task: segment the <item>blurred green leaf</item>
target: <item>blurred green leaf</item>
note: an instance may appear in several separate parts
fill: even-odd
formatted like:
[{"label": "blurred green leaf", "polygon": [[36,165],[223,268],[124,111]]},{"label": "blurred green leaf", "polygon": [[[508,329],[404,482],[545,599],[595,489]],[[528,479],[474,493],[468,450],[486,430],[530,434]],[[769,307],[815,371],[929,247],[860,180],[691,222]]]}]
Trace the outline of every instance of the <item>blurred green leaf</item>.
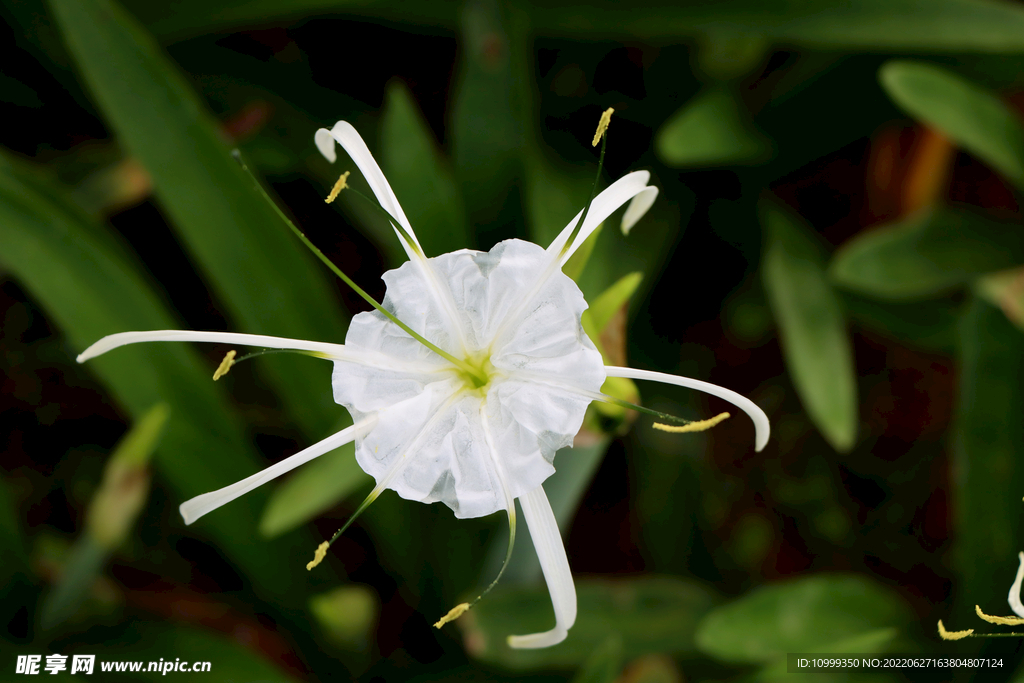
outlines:
[{"label": "blurred green leaf", "polygon": [[381,125],[381,166],[409,219],[426,254],[431,257],[459,249],[473,247],[473,239],[466,220],[465,208],[452,174],[414,100],[402,81],[392,80],[387,88]]},{"label": "blurred green leaf", "polygon": [[[309,521],[342,501],[365,484],[372,483],[372,479],[361,469],[355,459],[354,443],[349,443],[305,465],[274,490],[263,512],[259,525],[260,532],[264,537],[272,538],[291,530]],[[337,431],[351,424],[351,419],[347,419],[336,427]]]},{"label": "blurred green leaf", "polygon": [[88,593],[97,577],[100,573],[110,551],[86,533],[78,538],[67,554],[54,589],[44,598],[41,608],[41,624],[43,629],[49,629],[63,622],[74,613]]},{"label": "blurred green leaf", "polygon": [[496,1],[462,4],[460,21],[461,55],[452,95],[451,118],[452,153],[455,171],[480,246],[488,247],[490,243],[509,237],[507,225],[501,225],[514,214],[518,217],[517,197],[512,191],[514,179],[519,172],[519,157],[522,141],[515,81],[507,21]]},{"label": "blurred green leaf", "polygon": [[595,328],[599,333],[603,331],[616,313],[630,300],[643,279],[643,274],[639,272],[633,272],[621,278],[604,292],[593,302],[588,310]]},{"label": "blurred green leaf", "polygon": [[361,650],[366,649],[378,618],[379,609],[377,596],[371,587],[360,584],[346,584],[319,595],[313,596],[310,600],[310,609],[313,615],[325,629],[331,639],[345,647]]},{"label": "blurred green leaf", "polygon": [[[247,332],[325,341],[342,341],[345,329],[321,268],[307,255],[274,213],[253,191],[252,181],[233,159],[215,122],[180,73],[136,22],[111,0],[52,0],[51,5],[69,48],[101,108],[129,152],[141,161],[153,178],[158,199],[167,210],[186,247],[238,327]],[[310,435],[319,436],[336,420],[341,410],[332,402],[328,369],[310,359],[281,353],[265,363],[271,381],[285,399],[291,416]]]},{"label": "blurred green leaf", "polygon": [[765,207],[762,220],[768,239],[762,270],[765,289],[780,330],[780,339],[788,370],[806,411],[817,428],[836,450],[847,451],[854,445],[858,423],[857,387],[851,347],[839,299],[826,279],[821,255],[814,236],[802,223],[773,207]]},{"label": "blurred green leaf", "polygon": [[[523,3],[536,30],[549,37],[620,39],[669,39],[693,35],[727,26],[737,32],[764,37],[781,44],[837,50],[870,49],[1024,53],[1024,11],[1013,4],[986,0],[873,0],[841,4],[812,0],[795,0],[770,6],[758,0],[727,0],[709,3],[694,0],[669,4],[653,2],[631,5],[627,13],[613,6],[581,5],[570,0]],[[392,3],[385,0],[294,0],[286,4],[275,0],[225,0],[214,5],[200,0],[182,0],[171,6],[137,0],[130,0],[129,5],[156,33],[171,38],[201,34],[214,30],[341,11],[353,17],[454,28],[456,20],[455,6],[448,3]]]},{"label": "blurred green leaf", "polygon": [[1004,614],[1007,591],[1018,565],[1017,554],[1022,549],[1021,498],[1024,487],[1024,470],[1019,464],[1024,448],[1024,422],[1019,418],[1024,412],[1024,335],[1009,322],[1001,311],[979,300],[972,300],[960,325],[961,365],[955,427],[953,508],[954,532],[959,540],[955,550],[955,565],[961,577],[956,585],[959,606],[966,620],[971,605],[978,605],[989,614]]},{"label": "blurred green leaf", "polygon": [[592,653],[584,662],[573,678],[571,683],[614,683],[618,677],[623,665],[623,649],[621,636],[612,635],[594,649]]},{"label": "blurred green leaf", "polygon": [[577,581],[578,617],[566,640],[550,648],[534,650],[512,650],[506,643],[506,636],[541,631],[550,627],[554,619],[548,591],[544,588],[498,588],[457,623],[463,628],[467,651],[475,658],[517,669],[579,666],[610,636],[618,635],[622,641],[622,656],[627,659],[654,652],[685,654],[694,653],[693,635],[700,617],[711,608],[714,598],[708,590],[696,584],[669,577],[643,576],[637,578],[611,581],[591,579]]},{"label": "blurred green leaf", "polygon": [[889,61],[879,71],[880,81],[888,94],[898,105],[912,116],[938,129],[953,141],[1001,172],[1019,188],[1024,188],[1024,128],[1019,115],[993,93],[943,68],[925,63],[909,61]]},{"label": "blurred green leaf", "polygon": [[720,166],[738,164],[750,164],[768,161],[773,145],[749,120],[749,114],[737,91],[728,85],[720,85],[698,94],[668,119],[657,133],[655,146],[660,157],[670,166],[685,167]]},{"label": "blurred green leaf", "polygon": [[1010,321],[1020,329],[1024,331],[1024,269],[1018,268],[994,273],[980,277],[975,281],[973,289],[978,296],[992,305],[1000,308]]},{"label": "blurred green leaf", "polygon": [[145,413],[122,440],[105,465],[102,482],[91,500],[86,518],[85,533],[102,547],[111,551],[124,543],[137,517],[144,505],[149,492],[150,476],[147,465],[162,433],[170,413],[169,406],[161,402]]},{"label": "blurred green leaf", "polygon": [[854,294],[843,293],[842,298],[844,308],[853,322],[865,329],[882,335],[901,344],[909,344],[927,350],[953,355],[957,348],[957,327],[960,316],[959,304],[945,300],[908,303],[884,303]]},{"label": "blurred green leaf", "polygon": [[[135,329],[167,329],[179,326],[124,249],[42,177],[6,156],[0,156],[0,261],[22,283],[66,335],[72,347],[80,351],[106,334]],[[88,370],[97,374],[119,403],[138,419],[155,403],[165,400],[173,410],[157,453],[156,464],[180,500],[225,486],[257,470],[261,463],[248,445],[242,428],[210,378],[210,368],[190,349],[177,345],[145,345],[121,349],[89,362]],[[262,497],[258,491],[212,515],[202,525],[263,589],[277,592],[285,589],[283,556],[269,547],[251,543],[252,521]]]},{"label": "blurred green leaf", "polygon": [[[865,654],[885,652],[888,646],[897,635],[897,628],[886,627],[877,629],[832,643],[825,644],[804,652],[808,654],[819,653],[851,654],[855,655],[859,653]],[[775,663],[764,668],[757,674],[757,679],[761,681],[772,681],[791,680],[792,675],[788,670],[788,659],[787,655],[782,655]],[[818,674],[828,680],[834,680],[826,674]]]},{"label": "blurred green leaf", "polygon": [[881,628],[898,627],[912,621],[913,615],[898,595],[862,576],[834,574],[815,576],[758,588],[730,603],[715,609],[704,618],[697,631],[696,641],[701,651],[718,659],[734,663],[768,663],[791,652],[814,652],[849,639],[867,636]]},{"label": "blurred green leaf", "polygon": [[[101,645],[92,645],[97,654],[95,670],[102,677],[100,661],[123,661],[128,657],[125,653],[130,651],[132,660],[145,662],[144,668],[151,662],[173,662],[178,659],[187,663],[210,662],[210,671],[186,677],[195,679],[208,678],[229,683],[285,683],[299,679],[280,670],[276,664],[263,657],[256,647],[245,647],[217,632],[196,628],[157,625],[137,620],[115,640],[108,639]],[[131,680],[153,680],[154,673],[144,674]],[[186,672],[167,672],[172,675]]]},{"label": "blurred green leaf", "polygon": [[993,221],[970,209],[938,207],[909,217],[899,222],[865,232],[850,240],[837,250],[829,266],[829,278],[835,284],[851,291],[890,301],[905,301],[940,295],[965,284],[976,275],[1024,263],[1024,229],[1018,226]]}]

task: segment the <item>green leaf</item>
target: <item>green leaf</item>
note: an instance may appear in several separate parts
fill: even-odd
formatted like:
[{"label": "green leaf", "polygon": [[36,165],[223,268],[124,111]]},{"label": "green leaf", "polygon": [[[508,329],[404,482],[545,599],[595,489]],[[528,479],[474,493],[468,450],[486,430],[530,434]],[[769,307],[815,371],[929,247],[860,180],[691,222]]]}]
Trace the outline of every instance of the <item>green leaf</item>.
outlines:
[{"label": "green leaf", "polygon": [[615,683],[623,666],[622,639],[617,635],[611,635],[604,642],[597,646],[593,652],[583,663],[572,680],[572,683]]},{"label": "green leaf", "polygon": [[562,272],[568,277],[578,284],[581,280],[582,275],[585,270],[603,229],[605,223],[600,223],[591,234],[570,257],[562,267]]},{"label": "green leaf", "polygon": [[961,578],[957,583],[958,606],[966,620],[972,605],[980,605],[985,612],[999,614],[1006,604],[1006,594],[1018,565],[1017,553],[1022,549],[1021,498],[1024,487],[1024,470],[1019,466],[1024,450],[1024,422],[1019,418],[1024,412],[1024,335],[1009,322],[1001,311],[979,300],[972,300],[960,325],[961,367],[954,434],[953,531],[959,539],[953,560]]},{"label": "green leaf", "polygon": [[[263,512],[259,525],[259,531],[265,538],[273,538],[306,523],[339,503],[372,480],[359,466],[355,459],[354,443],[349,443],[307,464],[274,490]],[[336,432],[352,423],[350,418],[336,428]]]},{"label": "green leaf", "polygon": [[882,628],[898,627],[910,622],[914,617],[898,595],[862,576],[834,574],[816,576],[758,588],[730,603],[711,611],[699,625],[695,641],[703,653],[730,663],[768,663],[791,652],[815,652],[828,645],[867,634]]},{"label": "green leaf", "polygon": [[381,128],[381,166],[408,217],[427,256],[431,256],[473,246],[472,236],[466,220],[465,208],[454,178],[412,96],[401,81],[394,80],[389,83],[386,93]]},{"label": "green leaf", "polygon": [[[71,347],[80,351],[102,336],[123,330],[176,328],[178,324],[127,253],[103,229],[64,198],[58,190],[25,166],[0,154],[0,260],[8,270],[28,290],[67,337]],[[145,344],[124,348],[89,362],[87,370],[96,373],[122,407],[139,419],[157,402],[167,401],[172,412],[157,452],[156,467],[169,482],[179,501],[225,486],[258,470],[262,463],[253,452],[238,420],[227,407],[223,393],[210,380],[210,367],[185,346]],[[262,493],[257,491],[219,511],[199,524],[262,588],[276,592],[286,585],[282,554],[251,542],[252,524]]]},{"label": "green leaf", "polygon": [[992,305],[1001,308],[1009,320],[1020,329],[1024,331],[1024,270],[1018,268],[992,273],[981,277],[976,280],[973,287],[974,293]]},{"label": "green leaf", "polygon": [[376,594],[371,587],[360,584],[347,584],[322,594],[314,596],[310,599],[310,610],[332,640],[345,647],[362,650],[366,649],[374,627],[378,619],[380,610]]},{"label": "green leaf", "polygon": [[977,275],[1024,263],[1024,228],[993,221],[967,208],[935,208],[909,217],[902,221],[867,231],[847,242],[834,254],[828,273],[831,281],[842,288],[888,301],[906,301],[941,295],[966,284]]},{"label": "green leaf", "polygon": [[49,629],[63,622],[74,613],[88,593],[106,561],[109,551],[89,535],[81,535],[68,552],[57,583],[53,590],[44,598],[41,610],[41,624],[44,629]]},{"label": "green leaf", "polygon": [[513,69],[512,45],[507,30],[507,18],[501,15],[498,4],[469,3],[462,6],[460,21],[461,57],[453,90],[451,118],[452,152],[455,171],[472,223],[477,229],[478,241],[482,247],[510,236],[506,222],[518,219],[519,207],[515,205],[517,197],[512,191],[515,177],[519,172],[519,154],[522,136],[518,116],[519,106]]},{"label": "green leaf", "polygon": [[952,356],[957,350],[957,328],[960,316],[959,304],[944,300],[909,303],[884,303],[854,294],[844,293],[842,299],[844,308],[853,322],[865,329],[882,335],[900,344],[907,344]]},{"label": "green leaf", "polygon": [[[341,341],[344,335],[343,319],[333,302],[335,298],[320,267],[303,250],[274,213],[254,192],[251,180],[232,158],[216,123],[174,65],[135,21],[111,0],[52,0],[51,6],[70,50],[100,107],[128,152],[140,160],[152,176],[158,199],[169,214],[190,256],[195,260],[234,323],[241,331],[323,341]],[[320,436],[338,417],[340,410],[331,399],[328,369],[310,359],[280,353],[263,363],[274,386],[283,395],[292,418],[311,436]]]},{"label": "green leaf", "polygon": [[[985,0],[866,0],[855,3],[828,3],[821,0],[796,0],[768,5],[759,0],[722,0],[712,3],[697,2],[675,3],[652,2],[632,4],[628,13],[612,6],[582,5],[572,2],[534,2],[529,5],[531,24],[538,34],[553,37],[620,39],[674,39],[727,27],[734,31],[767,38],[779,44],[839,50],[910,50],[1019,53],[1024,51],[1024,12],[1014,4]],[[354,17],[454,28],[457,14],[449,3],[393,3],[380,0],[295,0],[286,4],[276,0],[228,0],[214,4],[200,0],[183,0],[171,6],[139,0],[130,0],[129,6],[160,35],[175,38],[208,33],[213,30],[340,11]]]},{"label": "green leaf", "polygon": [[[889,645],[897,635],[897,628],[886,627],[877,629],[832,643],[817,647],[804,653],[792,653],[799,654],[833,653],[838,654],[868,654],[885,652]],[[792,675],[788,670],[788,656],[782,656],[773,664],[766,667],[759,672],[757,679],[763,681],[790,680]]]},{"label": "green leaf", "polygon": [[760,163],[769,159],[773,144],[754,127],[739,94],[728,86],[716,86],[696,96],[674,114],[659,130],[655,142],[658,154],[667,164],[677,167],[697,167]]},{"label": "green leaf", "polygon": [[588,310],[593,324],[598,333],[602,332],[614,316],[630,299],[640,284],[643,278],[643,274],[639,272],[634,272],[624,276],[601,294],[592,304]]},{"label": "green leaf", "polygon": [[549,648],[536,650],[512,650],[506,643],[506,636],[540,631],[550,628],[554,618],[548,592],[543,588],[498,588],[469,612],[472,618],[464,618],[458,622],[464,630],[466,647],[471,656],[487,662],[517,669],[578,666],[612,635],[621,638],[623,658],[630,659],[649,653],[689,654],[694,652],[693,635],[699,619],[713,604],[714,598],[705,588],[676,578],[644,576],[638,578],[612,581],[591,579],[577,581],[578,615],[576,623],[563,643]]},{"label": "green leaf", "polygon": [[839,300],[825,276],[822,259],[813,235],[801,222],[772,207],[765,207],[762,222],[768,237],[762,272],[765,289],[780,331],[780,339],[787,368],[806,411],[817,428],[836,450],[847,451],[854,446],[858,422],[857,388],[851,346]]},{"label": "green leaf", "polygon": [[991,92],[949,71],[933,65],[910,61],[892,61],[885,64],[879,72],[880,81],[891,98],[910,115],[940,130],[952,140],[1002,173],[1019,188],[1024,188],[1024,127],[1018,114]]}]

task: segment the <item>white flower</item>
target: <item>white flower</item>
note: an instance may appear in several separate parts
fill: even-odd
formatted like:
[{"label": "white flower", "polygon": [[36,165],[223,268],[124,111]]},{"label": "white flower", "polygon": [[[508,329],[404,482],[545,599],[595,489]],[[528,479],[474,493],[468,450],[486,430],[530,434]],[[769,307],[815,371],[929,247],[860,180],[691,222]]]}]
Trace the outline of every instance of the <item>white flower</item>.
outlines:
[{"label": "white flower", "polygon": [[508,638],[512,647],[545,647],[563,641],[576,618],[576,592],[554,515],[541,483],[554,472],[553,459],[557,449],[571,445],[591,400],[602,400],[601,387],[607,376],[658,381],[701,390],[734,403],[754,419],[758,451],[770,435],[767,417],[756,405],[732,391],[692,379],[620,367],[607,367],[579,322],[587,304],[574,282],[560,271],[567,259],[610,214],[631,199],[622,221],[628,229],[649,209],[657,194],[645,170],[620,178],[594,199],[582,228],[573,236],[578,214],[547,249],[519,240],[504,241],[486,253],[464,250],[426,259],[394,193],[360,136],[350,124],[340,120],[332,130],[320,129],[315,136],[318,148],[333,163],[336,141],[346,150],[363,174],[384,210],[399,223],[395,230],[411,260],[383,276],[388,288],[383,307],[437,348],[432,351],[378,311],[355,315],[343,345],[243,334],[178,331],[132,332],[106,336],[79,356],[79,363],[125,344],[147,341],[202,341],[310,351],[334,361],[333,386],[335,400],[351,411],[354,425],[240,482],[185,502],[180,508],[186,524],[302,464],[354,440],[358,464],[378,482],[371,497],[388,488],[405,498],[425,502],[443,501],[460,518],[478,517],[505,509],[514,520],[514,499],[520,502],[552,599],[557,625],[548,632]]}]

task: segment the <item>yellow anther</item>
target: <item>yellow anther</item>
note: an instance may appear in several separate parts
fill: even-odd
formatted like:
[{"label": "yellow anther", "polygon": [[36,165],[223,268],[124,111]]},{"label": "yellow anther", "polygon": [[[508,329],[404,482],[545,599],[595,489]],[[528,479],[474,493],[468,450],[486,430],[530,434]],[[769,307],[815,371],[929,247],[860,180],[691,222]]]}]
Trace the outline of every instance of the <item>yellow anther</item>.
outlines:
[{"label": "yellow anther", "polygon": [[444,625],[457,619],[470,609],[470,603],[462,603],[452,608],[450,611],[434,624],[435,628],[439,629]]},{"label": "yellow anther", "polygon": [[216,381],[228,373],[230,369],[235,363],[234,359],[236,355],[236,350],[229,350],[213,375],[213,380]]},{"label": "yellow anther", "polygon": [[325,557],[330,544],[329,542],[325,541],[319,545],[315,551],[314,559],[306,565],[306,570],[311,570],[322,562]]},{"label": "yellow anther", "polygon": [[605,133],[609,125],[612,114],[614,113],[614,109],[610,107],[602,113],[601,117],[592,141],[592,146],[596,147]]},{"label": "yellow anther", "polygon": [[332,203],[337,197],[343,189],[347,188],[347,179],[351,172],[345,171],[339,178],[333,187],[325,201],[328,204]]},{"label": "yellow anther", "polygon": [[943,640],[957,640],[965,638],[971,635],[974,631],[974,629],[970,629],[961,631],[947,631],[940,619],[938,622],[938,633]]},{"label": "yellow anther", "polygon": [[677,433],[701,432],[712,428],[730,417],[729,412],[725,412],[706,420],[698,421],[679,426],[656,423],[653,424],[654,428],[666,432]]},{"label": "yellow anther", "polygon": [[986,621],[994,624],[1014,626],[1024,624],[1024,618],[1016,617],[1004,617],[988,615],[982,612],[980,606],[976,605],[976,612],[977,616]]}]

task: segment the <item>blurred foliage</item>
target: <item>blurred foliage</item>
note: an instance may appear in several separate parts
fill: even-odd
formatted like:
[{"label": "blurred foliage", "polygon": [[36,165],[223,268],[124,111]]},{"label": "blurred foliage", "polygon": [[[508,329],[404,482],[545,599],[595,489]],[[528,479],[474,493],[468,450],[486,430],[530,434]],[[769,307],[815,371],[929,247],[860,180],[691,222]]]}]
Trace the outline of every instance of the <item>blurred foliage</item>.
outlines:
[{"label": "blurred foliage", "polygon": [[[0,348],[5,456],[0,473],[0,621],[5,655],[90,652],[108,660],[178,658],[211,661],[218,680],[520,680],[637,681],[774,680],[784,676],[786,652],[925,652],[1006,656],[992,680],[1018,678],[1017,640],[939,642],[932,626],[973,627],[972,605],[999,615],[1024,542],[1018,520],[1024,492],[1024,233],[1020,203],[1024,182],[1024,5],[992,0],[828,0],[608,3],[498,1],[270,0],[1,0],[5,36],[0,108],[6,122],[0,153]],[[366,306],[326,274],[281,225],[230,153],[233,147],[305,233],[362,286],[382,299],[381,273],[404,260],[390,227],[346,194],[329,207],[322,200],[346,164],[327,165],[312,145],[315,129],[351,120],[375,153],[430,256],[519,236],[546,245],[587,201],[597,162],[590,140],[598,114],[614,106],[602,186],[631,170],[648,169],[661,194],[650,214],[625,236],[613,215],[566,267],[591,304],[582,323],[608,361],[706,379],[748,395],[771,416],[773,439],[754,454],[750,422],[738,415],[706,434],[670,435],[618,405],[592,408],[574,448],[558,452],[547,490],[577,578],[580,616],[565,643],[543,651],[510,651],[503,636],[551,626],[551,609],[532,546],[523,538],[499,587],[455,625],[437,632],[430,623],[493,578],[506,549],[504,518],[456,521],[448,509],[382,496],[337,543],[316,573],[302,570],[313,549],[351,514],[371,483],[345,447],[185,528],[176,510],[181,501],[240,479],[351,422],[331,398],[329,365],[276,353],[239,366],[215,386],[210,377],[227,348],[133,345],[79,367],[74,356],[104,334],[139,329],[215,329],[332,341],[343,339],[348,318]],[[624,380],[606,383],[605,392],[692,420],[721,412],[721,401]],[[109,455],[123,436],[139,457]]]}]

